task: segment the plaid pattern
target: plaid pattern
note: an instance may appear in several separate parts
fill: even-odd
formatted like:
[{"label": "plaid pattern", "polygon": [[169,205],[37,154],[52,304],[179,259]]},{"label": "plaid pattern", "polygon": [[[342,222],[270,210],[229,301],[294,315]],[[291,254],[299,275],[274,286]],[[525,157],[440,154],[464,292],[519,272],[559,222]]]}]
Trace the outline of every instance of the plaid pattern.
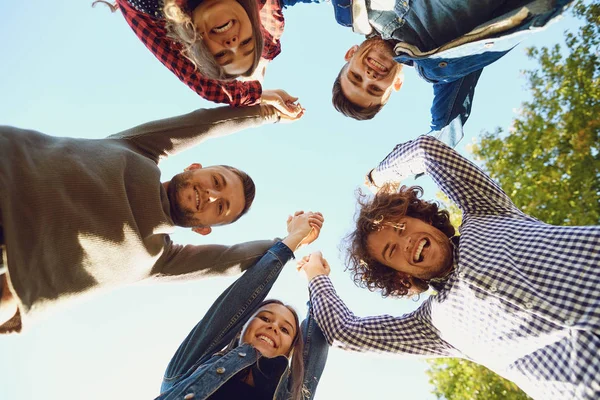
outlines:
[{"label": "plaid pattern", "polygon": [[521,212],[498,186],[476,166],[436,139],[429,136],[422,136],[416,140],[397,146],[378,167],[379,171],[396,180],[424,172],[429,174],[443,191],[461,208],[464,214],[459,243],[454,252],[455,272],[438,288],[438,293],[428,299],[414,312],[400,317],[384,316],[361,318],[352,314],[337,295],[328,277],[320,276],[311,281],[310,288],[315,317],[329,341],[349,350],[387,352],[428,356],[457,356],[474,360],[516,383],[531,396],[538,399],[596,399],[600,398],[600,284],[600,226],[568,227],[547,225]]},{"label": "plaid pattern", "polygon": [[[167,33],[161,9],[163,1],[157,0],[116,0],[125,19],[136,35],[153,54],[172,72],[183,82],[199,95],[207,100],[218,103],[226,103],[232,106],[250,106],[259,103],[262,92],[262,87],[259,81],[220,81],[206,78],[199,74],[192,63],[181,54],[181,46],[167,37]],[[276,57],[281,51],[279,40],[283,32],[284,26],[284,20],[279,0],[257,0],[263,29],[264,43],[262,58],[270,61]]]}]

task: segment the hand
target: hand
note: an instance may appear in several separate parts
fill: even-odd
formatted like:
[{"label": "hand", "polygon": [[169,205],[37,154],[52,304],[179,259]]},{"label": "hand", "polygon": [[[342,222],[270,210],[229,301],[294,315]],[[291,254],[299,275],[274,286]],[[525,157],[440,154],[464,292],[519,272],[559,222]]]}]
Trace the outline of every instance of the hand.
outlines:
[{"label": "hand", "polygon": [[298,99],[297,97],[293,97],[283,90],[279,89],[280,90],[263,90],[261,98],[261,104],[265,104],[273,106],[277,111],[282,122],[292,122],[301,118],[305,110],[301,105],[296,103]]},{"label": "hand", "polygon": [[382,174],[374,169],[372,169],[366,174],[364,183],[370,191],[374,194],[376,194],[383,190],[389,193],[393,193],[398,191],[400,186],[400,182],[386,181]]},{"label": "hand", "polygon": [[294,251],[304,245],[309,244],[318,238],[324,221],[322,214],[318,212],[315,213],[311,212],[305,213],[302,211],[297,211],[293,216],[289,216],[287,220],[287,229],[289,234],[283,242]]},{"label": "hand", "polygon": [[326,259],[322,257],[322,253],[319,251],[312,253],[309,255],[302,258],[297,264],[297,270],[303,270],[309,282],[315,277],[321,275],[329,275],[330,271],[330,267]]}]

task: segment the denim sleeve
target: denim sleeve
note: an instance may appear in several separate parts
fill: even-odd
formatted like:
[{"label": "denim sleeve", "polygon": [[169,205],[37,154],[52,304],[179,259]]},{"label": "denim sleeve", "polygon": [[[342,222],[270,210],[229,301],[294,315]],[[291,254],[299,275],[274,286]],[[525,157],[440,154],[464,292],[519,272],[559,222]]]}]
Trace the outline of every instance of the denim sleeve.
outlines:
[{"label": "denim sleeve", "polygon": [[293,253],[283,242],[278,242],[270,248],[264,256],[252,267],[222,293],[200,321],[192,330],[179,347],[169,364],[165,373],[165,379],[171,380],[179,378],[191,368],[204,362],[206,357],[210,357],[214,352],[218,351],[234,337],[236,333],[256,310],[267,295],[280,273],[283,267],[293,257]]},{"label": "denim sleeve", "polygon": [[314,318],[311,304],[309,301],[309,310],[306,318],[302,323],[302,329],[304,344],[303,354],[304,372],[304,380],[303,384],[307,392],[306,400],[312,400],[315,395],[316,389],[325,366],[328,356],[329,346],[325,337]]},{"label": "denim sleeve", "polygon": [[[434,84],[434,98],[431,110],[432,121],[431,122],[431,134],[439,138],[451,147],[455,147],[463,136],[462,127],[465,123],[470,115],[474,94],[475,88],[481,74],[482,70],[480,69],[452,82],[439,82]],[[455,142],[447,142],[435,132],[441,133],[452,123],[452,129],[456,131],[453,139]]]},{"label": "denim sleeve", "polygon": [[293,6],[299,3],[321,3],[325,1],[326,0],[281,0],[281,3],[283,7],[288,7]]}]

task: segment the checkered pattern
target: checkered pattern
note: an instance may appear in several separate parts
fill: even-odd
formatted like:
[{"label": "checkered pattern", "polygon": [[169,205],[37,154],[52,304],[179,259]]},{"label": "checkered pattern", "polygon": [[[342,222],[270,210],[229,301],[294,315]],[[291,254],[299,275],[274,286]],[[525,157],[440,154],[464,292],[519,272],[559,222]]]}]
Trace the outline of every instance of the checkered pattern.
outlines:
[{"label": "checkered pattern", "polygon": [[476,166],[445,145],[430,136],[423,136],[415,140],[398,146],[376,169],[391,179],[399,180],[418,173],[428,173],[443,191],[460,207],[464,214],[459,244],[454,250],[455,272],[438,289],[438,293],[428,299],[413,313],[399,317],[383,316],[361,318],[352,314],[337,295],[328,277],[320,276],[311,281],[310,288],[315,317],[329,341],[349,350],[387,352],[428,356],[457,356],[471,359],[514,381],[531,396],[537,399],[600,399],[600,393],[600,240],[600,226],[568,227],[547,225],[521,212],[498,186]]},{"label": "checkered pattern", "polygon": [[[172,72],[183,82],[202,97],[212,102],[229,104],[233,106],[248,106],[258,104],[263,90],[259,81],[221,81],[205,78],[196,71],[194,65],[181,54],[181,46],[167,37],[162,11],[162,0],[116,0],[125,19],[138,37],[155,56]],[[262,59],[273,60],[281,51],[279,39],[283,33],[284,23],[282,8],[278,0],[257,0],[261,20],[263,27],[264,45]]]}]

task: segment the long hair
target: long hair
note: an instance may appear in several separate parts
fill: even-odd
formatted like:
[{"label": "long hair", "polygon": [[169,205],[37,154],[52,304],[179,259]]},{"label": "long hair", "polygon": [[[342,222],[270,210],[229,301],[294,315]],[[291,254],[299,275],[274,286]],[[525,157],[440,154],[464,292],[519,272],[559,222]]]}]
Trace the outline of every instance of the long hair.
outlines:
[{"label": "long hair", "polygon": [[364,287],[371,291],[381,291],[382,297],[393,296],[399,297],[416,295],[425,291],[430,287],[427,282],[391,268],[379,262],[369,254],[367,243],[368,237],[380,227],[383,222],[395,222],[405,216],[416,218],[437,228],[449,238],[455,235],[455,230],[450,221],[448,212],[439,208],[436,203],[420,200],[424,190],[418,186],[409,187],[403,186],[396,192],[388,185],[381,189],[371,200],[359,190],[358,195],[358,202],[360,207],[356,221],[356,229],[347,236],[345,240],[348,246],[346,255],[348,268],[356,285],[360,287]]},{"label": "long hair", "polygon": [[[285,304],[279,300],[275,299],[270,299],[262,302],[257,309],[269,304],[278,304],[284,306],[293,314],[295,321],[296,336],[293,341],[289,352],[287,356],[288,360],[291,360],[290,371],[290,377],[292,384],[290,388],[290,391],[292,395],[291,400],[302,400],[305,392],[303,382],[304,373],[303,352],[304,348],[303,347],[304,343],[299,318],[295,310],[290,306]],[[228,345],[222,351],[226,353],[240,345],[240,340],[243,328],[243,326],[240,330]]]},{"label": "long hair", "polygon": [[231,223],[235,222],[242,216],[247,213],[254,200],[256,190],[254,182],[250,176],[244,172],[236,168],[232,167],[228,165],[219,165],[222,167],[231,171],[239,177],[242,183],[244,195],[244,208],[240,213]]},{"label": "long hair", "polygon": [[214,57],[210,52],[197,31],[191,17],[191,13],[193,10],[180,6],[181,0],[164,0],[164,13],[168,35],[173,40],[182,46],[181,53],[194,64],[199,73],[208,78],[219,80],[232,80],[239,76],[251,76],[257,67],[261,58],[264,45],[264,40],[258,8],[256,0],[237,0],[247,13],[252,26],[252,31],[255,42],[254,60],[249,70],[244,73],[237,75],[228,75],[216,61]]}]

